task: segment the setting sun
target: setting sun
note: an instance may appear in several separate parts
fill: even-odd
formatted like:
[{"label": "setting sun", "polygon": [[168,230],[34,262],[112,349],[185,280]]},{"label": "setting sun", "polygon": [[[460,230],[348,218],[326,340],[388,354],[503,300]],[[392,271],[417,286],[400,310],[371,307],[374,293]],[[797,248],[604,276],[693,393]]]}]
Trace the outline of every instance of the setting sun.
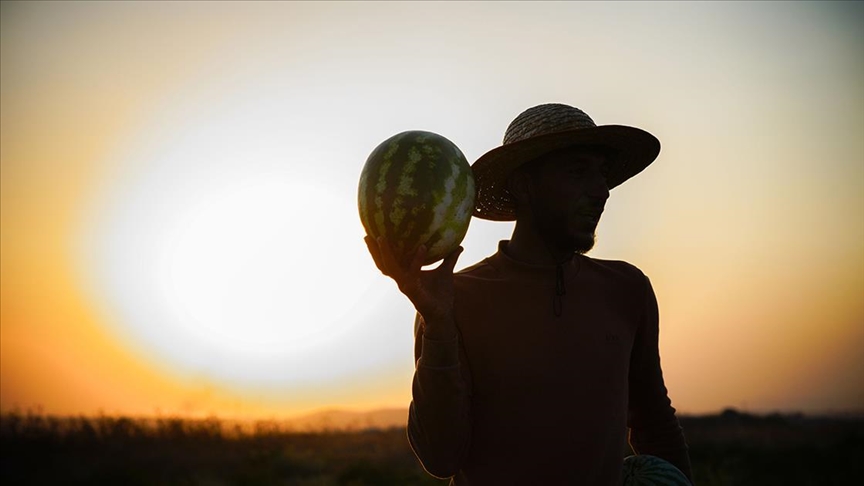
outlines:
[{"label": "setting sun", "polygon": [[[106,312],[132,342],[182,373],[202,373],[212,380],[240,384],[268,382],[272,384],[313,381],[355,371],[356,363],[344,363],[344,369],[334,369],[327,352],[341,353],[352,345],[347,341],[357,303],[373,294],[368,263],[360,245],[340,247],[339,242],[358,239],[357,221],[349,217],[352,201],[313,181],[288,182],[273,178],[222,180],[209,189],[191,175],[189,181],[172,181],[179,186],[194,187],[192,198],[157,185],[123,188],[124,198],[102,206],[111,208],[102,225],[87,233],[95,236],[83,269],[93,281],[94,300],[105,303]],[[329,270],[331,264],[345,270],[336,275]]]}]

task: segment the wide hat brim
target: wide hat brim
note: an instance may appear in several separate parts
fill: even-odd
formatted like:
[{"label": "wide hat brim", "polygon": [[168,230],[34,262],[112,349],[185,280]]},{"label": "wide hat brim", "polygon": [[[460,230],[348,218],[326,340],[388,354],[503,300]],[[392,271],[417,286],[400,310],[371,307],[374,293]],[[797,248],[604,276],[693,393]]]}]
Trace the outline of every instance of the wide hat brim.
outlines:
[{"label": "wide hat brim", "polygon": [[558,150],[581,145],[596,145],[610,147],[618,154],[609,163],[607,183],[610,190],[643,170],[656,159],[660,151],[660,143],[658,139],[646,131],[634,127],[618,125],[603,125],[592,127],[574,129],[539,135],[500,146],[481,156],[472,166],[477,190],[474,217],[495,221],[514,221],[516,217],[516,202],[506,187],[508,178],[514,169],[545,154]]}]

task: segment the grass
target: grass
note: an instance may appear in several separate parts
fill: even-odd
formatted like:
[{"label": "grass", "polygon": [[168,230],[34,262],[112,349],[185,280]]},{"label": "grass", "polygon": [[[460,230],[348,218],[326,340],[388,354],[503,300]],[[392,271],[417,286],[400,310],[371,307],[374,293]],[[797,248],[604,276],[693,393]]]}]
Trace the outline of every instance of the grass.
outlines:
[{"label": "grass", "polygon": [[808,417],[801,415],[778,415],[757,416],[728,410],[719,415],[702,417],[682,417],[681,421],[689,444],[694,477],[701,486],[744,485],[772,486],[777,485],[824,486],[858,484],[862,473],[858,469],[864,462],[864,417]]},{"label": "grass", "polygon": [[[222,421],[214,418],[200,420],[175,418],[137,419],[125,417],[54,417],[33,413],[11,413],[0,416],[0,482],[4,485],[193,485],[210,486],[231,485],[402,486],[447,484],[426,475],[408,447],[404,428],[370,429],[351,432],[330,430],[316,433],[296,431],[272,421],[246,423]],[[811,485],[856,484],[858,465],[864,462],[864,421],[860,418],[812,418],[795,415],[754,416],[730,410],[715,416],[681,418],[691,449],[694,476],[700,486],[729,485]]]}]

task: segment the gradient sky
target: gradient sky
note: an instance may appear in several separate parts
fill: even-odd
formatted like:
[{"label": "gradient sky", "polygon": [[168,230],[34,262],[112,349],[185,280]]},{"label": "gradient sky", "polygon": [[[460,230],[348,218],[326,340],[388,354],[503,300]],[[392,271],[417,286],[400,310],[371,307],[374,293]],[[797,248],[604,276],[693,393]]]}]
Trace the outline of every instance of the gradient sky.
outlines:
[{"label": "gradient sky", "polygon": [[[755,411],[861,411],[864,400],[864,67],[864,4],[819,2],[407,3],[2,2],[0,14],[0,409],[40,407],[49,413],[160,413],[285,416],[327,407],[355,409],[408,406],[413,368],[412,307],[367,255],[356,206],[357,181],[365,159],[378,143],[401,130],[426,129],[454,140],[471,162],[500,143],[505,127],[521,110],[540,103],[561,102],[581,107],[599,124],[628,124],[653,132],[664,146],[656,163],[611,193],[591,256],[630,261],[651,277],[660,302],[663,367],[673,403],[683,413],[713,412],[729,406]],[[492,254],[513,225],[473,220],[457,269]]]}]

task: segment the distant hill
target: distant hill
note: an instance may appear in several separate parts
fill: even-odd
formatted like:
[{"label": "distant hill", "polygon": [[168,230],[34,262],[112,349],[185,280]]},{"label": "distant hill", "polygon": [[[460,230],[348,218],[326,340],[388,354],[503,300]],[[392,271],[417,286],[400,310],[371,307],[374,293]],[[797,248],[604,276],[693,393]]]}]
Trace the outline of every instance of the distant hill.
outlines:
[{"label": "distant hill", "polygon": [[[407,424],[408,408],[391,408],[360,412],[355,412],[337,409],[329,409],[281,421],[283,425],[293,430],[314,432],[321,431],[357,431],[371,429],[404,428]],[[792,423],[801,422],[816,423],[826,420],[832,423],[845,420],[860,421],[864,420],[864,411],[812,415],[797,413],[789,413],[753,414],[728,408],[717,414],[679,414],[679,418],[683,424],[697,424],[701,427],[727,427],[744,424],[750,427],[770,426],[780,423]]]},{"label": "distant hill", "polygon": [[335,409],[321,411],[291,419],[285,420],[285,425],[299,431],[312,431],[335,430],[354,431],[370,429],[383,429],[395,427],[405,427],[407,423],[408,409],[400,408],[382,409],[365,412],[354,412]]}]

